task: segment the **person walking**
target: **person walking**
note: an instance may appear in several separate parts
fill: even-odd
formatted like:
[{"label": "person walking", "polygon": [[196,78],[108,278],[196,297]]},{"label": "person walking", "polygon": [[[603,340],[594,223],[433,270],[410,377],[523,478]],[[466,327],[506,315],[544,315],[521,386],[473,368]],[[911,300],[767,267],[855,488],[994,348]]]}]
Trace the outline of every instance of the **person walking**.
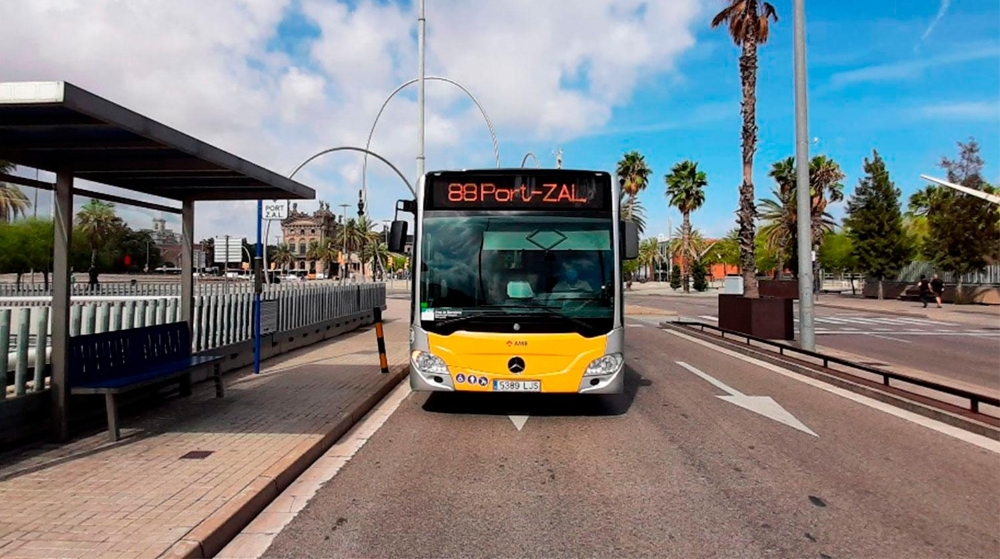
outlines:
[{"label": "person walking", "polygon": [[931,289],[934,293],[937,305],[938,308],[942,308],[942,298],[944,290],[944,283],[942,279],[935,273],[932,277],[930,284]]},{"label": "person walking", "polygon": [[926,308],[928,303],[928,299],[930,294],[930,282],[927,280],[925,275],[921,275],[917,286],[919,290],[919,296],[924,308]]}]

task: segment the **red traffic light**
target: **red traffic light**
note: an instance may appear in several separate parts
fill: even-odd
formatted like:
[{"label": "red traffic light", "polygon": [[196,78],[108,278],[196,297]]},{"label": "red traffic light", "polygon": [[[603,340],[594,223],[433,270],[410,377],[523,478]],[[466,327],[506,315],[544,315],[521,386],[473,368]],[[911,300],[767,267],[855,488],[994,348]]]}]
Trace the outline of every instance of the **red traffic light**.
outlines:
[{"label": "red traffic light", "polygon": [[125,266],[130,266],[132,262],[131,256],[127,254],[124,257],[124,262]]}]

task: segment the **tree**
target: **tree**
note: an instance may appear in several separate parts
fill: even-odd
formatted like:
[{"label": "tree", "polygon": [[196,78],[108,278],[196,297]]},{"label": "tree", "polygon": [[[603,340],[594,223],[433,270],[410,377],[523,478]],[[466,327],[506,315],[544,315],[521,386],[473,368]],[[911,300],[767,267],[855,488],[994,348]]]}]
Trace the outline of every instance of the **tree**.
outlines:
[{"label": "tree", "polygon": [[90,267],[88,269],[90,286],[96,286],[98,282],[98,252],[107,245],[112,244],[113,239],[124,230],[124,222],[115,215],[114,204],[92,199],[78,212],[77,219],[80,231],[86,238],[91,251]]},{"label": "tree", "polygon": [[[15,185],[4,182],[0,182],[0,223],[9,223],[19,215],[25,216],[31,204],[27,196]],[[0,160],[0,173],[9,173],[14,170],[15,164],[5,160]]]},{"label": "tree", "polygon": [[663,176],[666,183],[666,195],[669,199],[669,205],[676,207],[683,215],[682,236],[683,241],[682,262],[682,270],[684,291],[689,293],[689,262],[688,257],[690,253],[690,213],[697,210],[704,204],[705,198],[704,188],[707,184],[707,178],[705,172],[697,170],[697,163],[686,160],[675,165],[669,174]]},{"label": "tree", "polygon": [[[951,189],[939,188],[929,197],[929,207],[927,213],[928,241],[925,245],[925,252],[942,270],[950,272],[958,278],[958,292],[961,297],[963,275],[983,269],[1000,251],[1000,230],[995,207],[984,200]],[[946,170],[949,182],[985,191],[989,186],[982,178],[983,159],[979,155],[979,145],[973,138],[967,143],[959,142],[960,153],[958,161],[942,158],[940,166]]]},{"label": "tree", "polygon": [[295,256],[291,247],[286,243],[282,243],[277,246],[271,259],[271,260],[284,271],[287,272],[287,267],[295,261]]},{"label": "tree", "polygon": [[883,299],[883,282],[886,277],[895,276],[910,257],[913,251],[904,230],[899,198],[900,192],[891,181],[883,160],[876,150],[872,160],[865,158],[863,167],[865,174],[848,203],[846,224],[853,247],[852,253],[857,262],[858,269],[878,281],[878,299]]},{"label": "tree", "polygon": [[634,222],[640,235],[644,233],[646,225],[645,215],[645,211],[641,201],[636,198],[628,198],[626,193],[623,189],[620,193],[621,214],[624,220]]},{"label": "tree", "polygon": [[720,262],[727,265],[736,266],[740,265],[739,233],[738,229],[734,228],[728,232],[724,238],[713,245],[712,249],[712,253],[716,255]]},{"label": "tree", "polygon": [[692,273],[694,289],[699,292],[703,292],[708,288],[708,284],[706,278],[707,273],[705,263],[700,259],[694,262]]},{"label": "tree", "polygon": [[622,181],[622,189],[631,201],[648,186],[648,178],[652,171],[648,166],[643,155],[634,150],[625,153],[622,158],[617,164],[616,173],[620,181]]},{"label": "tree", "polygon": [[729,34],[736,46],[741,48],[739,63],[742,91],[741,111],[743,120],[741,133],[743,178],[740,188],[738,217],[740,236],[741,267],[744,279],[744,293],[746,297],[757,298],[759,293],[756,275],[757,264],[755,254],[755,224],[756,214],[754,190],[752,179],[753,158],[757,144],[756,106],[757,46],[766,43],[769,35],[769,20],[778,21],[777,12],[770,3],[757,0],[728,0],[728,5],[713,18],[710,27],[715,28],[724,23],[728,26]]},{"label": "tree", "polygon": [[[778,272],[779,279],[786,267],[798,276],[797,215],[797,177],[794,157],[789,157],[773,164],[769,176],[775,179],[778,189],[772,191],[775,199],[762,199],[758,210],[765,224],[759,231],[779,259]],[[843,186],[842,181],[845,176],[840,167],[835,161],[825,156],[814,156],[809,164],[811,234],[813,250],[818,249],[825,235],[832,231],[835,224],[831,215],[826,211],[829,204],[843,199]]]},{"label": "tree", "polygon": [[639,248],[639,256],[638,260],[647,272],[647,277],[654,277],[656,264],[661,261],[661,256],[659,250],[659,242],[655,239],[651,238],[641,241]]},{"label": "tree", "polygon": [[672,289],[676,290],[680,288],[682,284],[681,273],[681,269],[679,265],[675,264],[672,267],[670,277],[670,285]]},{"label": "tree", "polygon": [[817,257],[821,267],[826,270],[850,274],[852,293],[855,293],[854,274],[857,269],[857,262],[853,253],[853,245],[850,235],[842,231],[827,235],[820,246]]}]

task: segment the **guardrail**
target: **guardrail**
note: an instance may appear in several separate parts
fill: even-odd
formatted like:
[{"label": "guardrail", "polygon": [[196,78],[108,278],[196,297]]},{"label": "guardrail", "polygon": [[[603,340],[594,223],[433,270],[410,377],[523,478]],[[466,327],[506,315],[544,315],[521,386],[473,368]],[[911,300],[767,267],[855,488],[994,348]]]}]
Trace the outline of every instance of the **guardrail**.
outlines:
[{"label": "guardrail", "polygon": [[669,323],[692,327],[699,327],[702,332],[707,328],[721,333],[721,337],[725,339],[727,334],[731,337],[742,338],[746,340],[746,344],[751,345],[750,340],[763,344],[777,347],[780,355],[784,355],[789,352],[808,356],[822,361],[824,368],[830,368],[830,363],[836,364],[863,371],[870,374],[881,375],[884,386],[890,386],[890,380],[897,380],[953,396],[968,399],[970,403],[970,412],[979,413],[979,405],[983,403],[994,406],[1000,407],[1000,398],[973,392],[964,389],[946,385],[908,375],[854,362],[834,356],[830,356],[766,339],[760,338],[743,333],[725,329],[713,325],[695,321],[684,321],[678,320]]},{"label": "guardrail", "polygon": [[[45,389],[49,371],[51,319],[48,306],[22,306],[18,308],[0,308],[0,399],[5,399],[11,386],[15,397]],[[353,315],[383,306],[386,300],[386,286],[380,282],[349,285],[319,284],[293,284],[269,287],[262,296],[266,300],[274,300],[277,307],[276,332],[290,331],[334,318]],[[180,320],[179,297],[131,298],[124,300],[74,300],[69,331],[71,336],[162,324]],[[253,335],[253,292],[221,294],[203,294],[194,296],[192,312],[192,352],[205,351],[250,340]]]}]

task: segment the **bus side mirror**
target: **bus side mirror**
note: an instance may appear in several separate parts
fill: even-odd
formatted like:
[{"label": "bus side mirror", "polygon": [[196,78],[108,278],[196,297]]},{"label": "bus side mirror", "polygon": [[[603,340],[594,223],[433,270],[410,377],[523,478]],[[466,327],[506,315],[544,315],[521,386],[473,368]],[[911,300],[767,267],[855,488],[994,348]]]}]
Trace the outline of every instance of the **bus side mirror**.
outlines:
[{"label": "bus side mirror", "polygon": [[391,225],[388,244],[388,251],[393,253],[400,254],[404,253],[408,222],[400,220],[394,220]]},{"label": "bus side mirror", "polygon": [[636,223],[629,221],[624,221],[624,227],[621,229],[624,236],[624,260],[633,260],[639,257],[639,235]]}]

